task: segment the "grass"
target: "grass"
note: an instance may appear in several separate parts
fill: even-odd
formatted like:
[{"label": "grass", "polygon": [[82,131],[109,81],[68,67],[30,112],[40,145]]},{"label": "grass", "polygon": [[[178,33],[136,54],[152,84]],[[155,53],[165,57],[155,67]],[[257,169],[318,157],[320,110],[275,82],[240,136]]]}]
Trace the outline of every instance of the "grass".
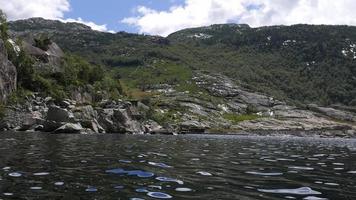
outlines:
[{"label": "grass", "polygon": [[4,118],[5,116],[5,106],[0,103],[0,120]]},{"label": "grass", "polygon": [[241,122],[246,121],[254,120],[260,118],[260,116],[252,114],[245,114],[241,115],[235,114],[227,113],[223,115],[223,118],[227,120],[229,120],[235,124],[237,124]]}]

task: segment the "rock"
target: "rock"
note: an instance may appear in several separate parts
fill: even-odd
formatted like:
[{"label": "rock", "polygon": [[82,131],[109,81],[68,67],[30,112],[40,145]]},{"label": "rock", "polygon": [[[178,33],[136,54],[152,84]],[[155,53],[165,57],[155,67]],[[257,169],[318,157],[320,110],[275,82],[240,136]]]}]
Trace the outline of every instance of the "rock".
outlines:
[{"label": "rock", "polygon": [[25,131],[30,129],[34,129],[38,124],[41,124],[45,121],[42,118],[42,114],[40,112],[36,111],[30,113],[25,115],[25,118],[23,123],[22,124],[21,129],[20,127],[19,131]]},{"label": "rock", "polygon": [[14,91],[16,90],[17,80],[17,74],[16,67],[8,60],[7,55],[7,54],[3,40],[0,39],[0,102],[5,102],[10,94]]},{"label": "rock", "polygon": [[166,132],[162,129],[164,128],[157,123],[157,122],[151,120],[146,122],[145,122],[143,126],[144,127],[144,131],[145,133],[154,134],[160,134],[161,131]]},{"label": "rock", "polygon": [[42,125],[43,125],[43,131],[46,132],[52,132],[54,131],[60,127],[64,125],[64,123],[63,122],[59,122],[46,120]]},{"label": "rock", "polygon": [[58,106],[52,105],[54,106],[50,106],[47,115],[46,120],[50,121],[61,122],[74,122],[74,116],[71,112],[66,109],[61,108]]},{"label": "rock", "polygon": [[91,121],[97,118],[97,113],[91,105],[87,105],[89,106],[84,106],[76,107],[73,109],[72,109],[76,120],[79,121]]},{"label": "rock", "polygon": [[65,124],[54,131],[54,133],[80,133],[83,129],[83,127],[78,123],[79,124],[68,123],[66,124]]},{"label": "rock", "polygon": [[205,124],[204,123],[192,120],[190,121],[186,121],[180,124],[180,131],[182,132],[199,133],[204,133],[206,129],[210,128]]},{"label": "rock", "polygon": [[356,115],[350,112],[339,110],[332,108],[320,107],[316,105],[312,104],[308,105],[308,107],[309,109],[315,112],[317,112],[332,118],[345,121],[356,122]]}]

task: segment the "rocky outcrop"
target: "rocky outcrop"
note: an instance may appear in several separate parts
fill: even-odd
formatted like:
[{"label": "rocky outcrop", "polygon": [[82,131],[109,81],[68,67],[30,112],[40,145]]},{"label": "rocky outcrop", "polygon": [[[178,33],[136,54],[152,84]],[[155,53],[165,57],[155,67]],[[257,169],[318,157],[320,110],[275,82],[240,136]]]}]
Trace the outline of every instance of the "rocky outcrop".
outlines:
[{"label": "rocky outcrop", "polygon": [[16,90],[17,78],[17,74],[16,67],[8,60],[7,53],[5,47],[4,41],[0,39],[0,102],[2,102],[6,101],[7,97],[15,90]]},{"label": "rocky outcrop", "polygon": [[62,58],[64,55],[63,51],[61,49],[56,43],[52,42],[48,45],[47,49],[45,50],[39,48],[34,45],[34,39],[31,38],[24,41],[22,47],[23,45],[24,50],[27,54],[32,56],[36,61],[34,65],[35,69],[40,72],[43,73],[52,73],[61,72],[62,70]]},{"label": "rocky outcrop", "polygon": [[334,108],[321,107],[314,104],[310,104],[309,106],[308,104],[308,109],[309,109],[316,112],[331,118],[339,120],[352,122],[356,122],[356,114],[348,111],[339,110]]},{"label": "rocky outcrop", "polygon": [[43,98],[37,95],[27,96],[26,104],[16,105],[8,108],[5,118],[0,122],[0,130],[36,131],[56,133],[81,133],[85,134],[92,133],[123,133],[140,134],[149,133],[152,131],[158,131],[161,127],[153,121],[151,122],[152,126],[151,128],[147,127],[138,106],[143,107],[142,103],[134,105],[129,102],[121,101],[104,101],[100,103],[97,108],[90,105],[86,105],[78,104],[76,101],[68,99],[60,102],[54,102],[51,97]]}]

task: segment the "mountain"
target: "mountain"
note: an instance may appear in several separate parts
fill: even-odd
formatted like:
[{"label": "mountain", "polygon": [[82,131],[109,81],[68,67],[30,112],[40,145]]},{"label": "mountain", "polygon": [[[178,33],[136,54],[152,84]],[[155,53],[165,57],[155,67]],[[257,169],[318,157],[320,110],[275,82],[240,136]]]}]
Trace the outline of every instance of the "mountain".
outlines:
[{"label": "mountain", "polygon": [[[8,129],[32,130],[41,127],[47,131],[78,131],[84,128],[97,132],[196,132],[208,130],[212,132],[235,132],[239,130],[322,130],[341,131],[341,136],[349,136],[355,133],[356,114],[356,27],[340,26],[323,26],[301,25],[252,28],[243,24],[225,24],[182,30],[165,37],[133,34],[122,32],[113,34],[95,31],[84,25],[76,23],[66,23],[38,18],[8,22],[10,39],[23,49],[18,56],[9,48],[9,58],[18,69],[18,93],[36,92],[34,96],[26,97],[24,105],[31,105],[31,110],[24,107],[10,110],[4,119]],[[48,101],[50,95],[56,101]],[[57,114],[64,117],[58,119]]]},{"label": "mountain", "polygon": [[17,21],[10,23],[10,29],[21,35],[27,32],[42,34],[47,34],[65,50],[80,55],[93,63],[117,68],[125,76],[128,71],[136,71],[136,67],[143,68],[153,65],[157,60],[174,65],[185,70],[202,70],[221,73],[228,76],[241,85],[249,89],[269,94],[280,99],[295,103],[316,103],[326,105],[336,104],[351,105],[356,105],[356,27],[342,26],[323,26],[303,25],[251,28],[247,25],[227,24],[182,30],[172,34],[166,38],[124,33],[111,34],[93,31],[83,25],[74,23],[64,24],[60,22],[39,19]]}]

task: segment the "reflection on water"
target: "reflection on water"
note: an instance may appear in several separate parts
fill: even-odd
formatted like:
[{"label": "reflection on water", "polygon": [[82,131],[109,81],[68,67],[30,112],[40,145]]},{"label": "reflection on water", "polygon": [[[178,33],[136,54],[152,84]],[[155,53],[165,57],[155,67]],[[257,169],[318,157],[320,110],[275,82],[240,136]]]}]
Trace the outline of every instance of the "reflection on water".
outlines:
[{"label": "reflection on water", "polygon": [[281,137],[282,138],[260,137],[190,135],[182,136],[129,136],[109,135],[93,136],[2,133],[0,137],[0,199],[147,199],[303,199],[307,200],[334,199],[356,199],[356,140],[309,139]]}]

